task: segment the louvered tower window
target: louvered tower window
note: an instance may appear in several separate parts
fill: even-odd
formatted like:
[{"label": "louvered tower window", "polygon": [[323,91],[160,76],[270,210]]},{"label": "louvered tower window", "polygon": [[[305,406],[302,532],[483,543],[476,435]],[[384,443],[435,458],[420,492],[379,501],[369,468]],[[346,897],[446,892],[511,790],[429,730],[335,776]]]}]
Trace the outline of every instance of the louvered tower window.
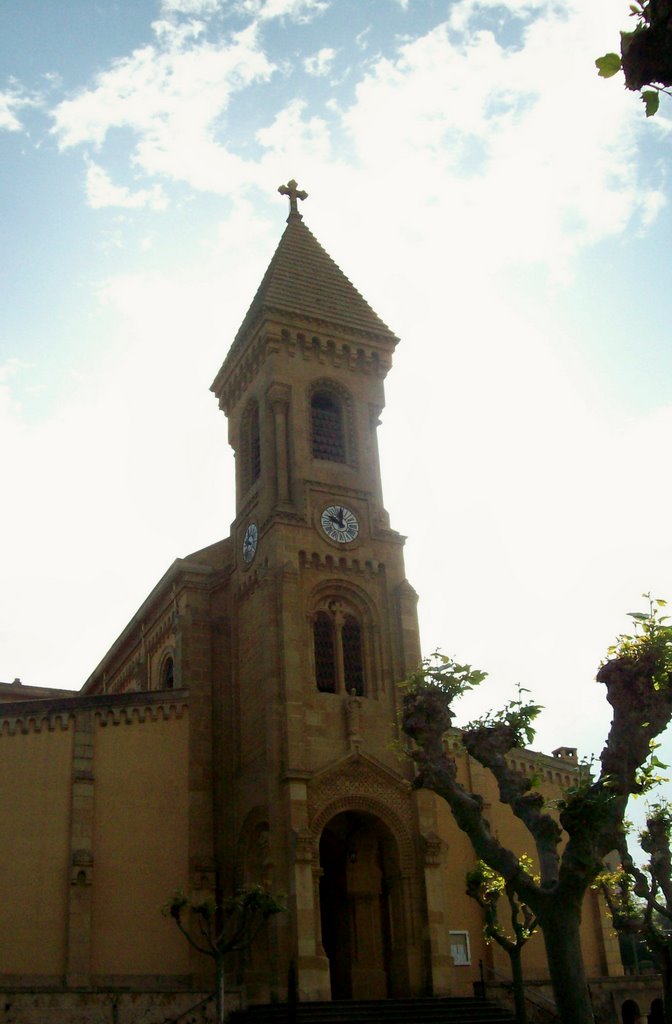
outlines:
[{"label": "louvered tower window", "polygon": [[351,693],[353,688],[358,696],[363,696],[363,662],[360,624],[354,616],[346,614],[342,628],[342,638],[344,681],[347,693]]},{"label": "louvered tower window", "polygon": [[326,391],[320,391],[313,394],[311,402],[312,452],[314,458],[339,462],[346,462],[346,455],[342,405],[336,396]]},{"label": "louvered tower window", "polygon": [[334,638],[334,626],[332,617],[325,612],[318,612],[315,617],[313,626],[316,682],[318,690],[325,692],[336,692],[336,672]]}]

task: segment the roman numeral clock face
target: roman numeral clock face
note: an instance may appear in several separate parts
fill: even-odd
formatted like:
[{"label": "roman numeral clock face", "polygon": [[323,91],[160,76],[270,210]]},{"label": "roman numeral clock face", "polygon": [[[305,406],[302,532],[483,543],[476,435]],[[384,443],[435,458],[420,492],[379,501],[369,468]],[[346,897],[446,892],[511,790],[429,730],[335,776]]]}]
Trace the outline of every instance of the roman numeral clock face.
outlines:
[{"label": "roman numeral clock face", "polygon": [[250,522],[247,527],[244,536],[242,544],[242,553],[245,564],[250,564],[254,558],[257,549],[258,539],[258,528],[254,522]]},{"label": "roman numeral clock face", "polygon": [[324,509],[321,515],[321,526],[325,533],[330,539],[343,544],[351,542],[359,535],[359,524],[354,512],[342,505],[330,505]]}]

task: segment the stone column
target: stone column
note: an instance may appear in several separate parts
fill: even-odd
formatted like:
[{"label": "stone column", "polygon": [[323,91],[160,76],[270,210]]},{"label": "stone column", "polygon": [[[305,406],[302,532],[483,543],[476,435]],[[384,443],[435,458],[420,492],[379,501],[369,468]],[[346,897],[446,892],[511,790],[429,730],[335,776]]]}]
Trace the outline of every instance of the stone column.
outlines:
[{"label": "stone column", "polygon": [[315,843],[313,835],[307,829],[295,834],[295,855],[294,876],[296,907],[297,947],[297,975],[300,1001],[328,1000],[331,994],[328,962],[321,944],[321,935],[319,901],[319,866],[314,864]]},{"label": "stone column", "polygon": [[341,601],[331,601],[329,604],[329,609],[333,617],[334,627],[334,649],[336,676],[336,692],[341,693],[345,693],[345,672],[343,650],[342,632],[344,621],[344,616]]},{"label": "stone column", "polygon": [[445,881],[442,877],[441,867],[443,848],[443,841],[435,833],[427,833],[423,835],[424,854],[424,871],[428,921],[432,984],[433,995],[438,996],[450,994],[450,986],[452,963],[450,952],[448,923],[444,905],[445,897]]}]

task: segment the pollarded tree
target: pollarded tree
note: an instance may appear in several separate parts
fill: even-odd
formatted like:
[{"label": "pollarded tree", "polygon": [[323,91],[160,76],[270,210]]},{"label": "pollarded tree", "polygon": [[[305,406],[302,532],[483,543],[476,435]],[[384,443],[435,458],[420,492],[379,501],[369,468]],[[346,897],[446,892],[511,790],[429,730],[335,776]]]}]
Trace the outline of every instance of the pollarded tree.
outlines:
[{"label": "pollarded tree", "polygon": [[[466,893],[477,901],[483,910],[485,919],[484,934],[487,942],[494,941],[505,950],[510,959],[516,1019],[517,1024],[527,1024],[527,1015],[521,955],[523,947],[536,930],[537,924],[535,916],[529,907],[521,901],[511,886],[503,877],[479,860],[473,870],[466,874]],[[510,934],[499,919],[498,906],[502,896],[506,897],[509,907]],[[521,866],[532,876],[532,861],[524,853],[519,859]]]},{"label": "pollarded tree", "polygon": [[402,727],[416,745],[411,753],[416,765],[415,788],[429,788],[447,801],[458,826],[468,835],[477,857],[502,876],[517,897],[533,911],[543,934],[556,1004],[563,1024],[593,1024],[594,1020],[581,952],[580,925],[584,894],[603,869],[604,856],[623,845],[624,815],[629,795],[643,791],[651,777],[646,767],[655,738],[666,728],[672,716],[672,629],[660,614],[660,602],[651,601],[648,613],[634,613],[635,635],[620,636],[596,676],[605,685],[613,717],[596,778],[585,778],[565,794],[556,818],[528,777],[507,763],[507,753],[532,741],[532,722],[540,709],[519,699],[500,712],[464,728],[461,739],[469,755],[492,772],[498,786],[499,798],[528,829],[535,849],[541,879],[537,883],[515,853],[504,846],[491,831],[483,811],[483,798],[467,790],[457,779],[457,764],[444,745],[444,736],[453,724],[455,699],[485,675],[443,657],[426,660],[406,684],[402,708]]},{"label": "pollarded tree", "polygon": [[639,835],[641,847],[649,856],[649,863],[641,869],[630,855],[625,835],[620,850],[621,870],[600,876],[598,880],[611,914],[613,925],[617,932],[643,938],[662,978],[665,1024],[672,1024],[672,857],[670,847],[672,831],[672,809],[668,803],[660,803],[653,806],[647,815],[646,828]]},{"label": "pollarded tree", "polygon": [[191,946],[199,952],[213,959],[215,964],[216,988],[216,1024],[223,1024],[226,1019],[225,1002],[225,959],[230,953],[249,948],[269,917],[284,910],[285,906],[281,899],[261,885],[239,889],[232,897],[218,900],[211,896],[203,900],[191,900],[182,893],[178,891],[163,908],[164,915],[172,918]]}]

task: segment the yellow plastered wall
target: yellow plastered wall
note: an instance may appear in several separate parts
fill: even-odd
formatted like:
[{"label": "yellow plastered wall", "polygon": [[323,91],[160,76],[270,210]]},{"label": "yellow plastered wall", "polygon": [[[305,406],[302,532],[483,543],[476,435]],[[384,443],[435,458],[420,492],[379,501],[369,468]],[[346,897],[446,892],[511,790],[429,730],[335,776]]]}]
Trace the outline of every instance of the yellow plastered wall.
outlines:
[{"label": "yellow plastered wall", "polygon": [[64,972],[66,947],[71,764],[74,728],[63,730],[58,723],[52,732],[44,725],[40,731],[16,732],[13,736],[3,732],[0,737],[0,932],[4,938],[0,949],[0,972],[4,974],[59,976]]},{"label": "yellow plastered wall", "polygon": [[139,721],[137,717],[103,725],[98,719],[95,734],[95,759],[94,864],[92,972],[94,976],[181,974],[188,972],[188,946],[172,920],[161,915],[161,908],[176,890],[188,889],[188,714],[176,718]]}]

